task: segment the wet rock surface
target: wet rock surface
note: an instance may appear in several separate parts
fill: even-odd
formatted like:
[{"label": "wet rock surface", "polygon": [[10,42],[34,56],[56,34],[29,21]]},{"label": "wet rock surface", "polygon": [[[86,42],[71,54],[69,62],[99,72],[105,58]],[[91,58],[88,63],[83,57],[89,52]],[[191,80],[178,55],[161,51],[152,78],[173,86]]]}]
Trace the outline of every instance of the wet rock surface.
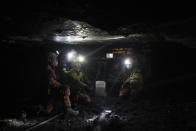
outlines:
[{"label": "wet rock surface", "polygon": [[[124,131],[128,131],[132,130],[133,131],[164,130],[168,130],[177,131],[181,130],[194,131],[196,128],[196,103],[192,102],[181,103],[161,102],[154,102],[147,100],[143,100],[133,101],[128,99],[126,100],[121,100],[115,98],[103,99],[96,100],[96,102],[91,105],[87,106],[77,106],[76,108],[80,111],[80,115],[76,116],[69,116],[65,114],[37,128],[32,130],[39,131],[43,131],[47,130],[54,131],[106,131],[113,130]],[[40,118],[36,117],[32,119],[27,119],[26,123],[20,119],[8,119],[1,122],[1,130],[24,130],[29,128],[46,119],[46,116],[41,116],[40,113]]]}]

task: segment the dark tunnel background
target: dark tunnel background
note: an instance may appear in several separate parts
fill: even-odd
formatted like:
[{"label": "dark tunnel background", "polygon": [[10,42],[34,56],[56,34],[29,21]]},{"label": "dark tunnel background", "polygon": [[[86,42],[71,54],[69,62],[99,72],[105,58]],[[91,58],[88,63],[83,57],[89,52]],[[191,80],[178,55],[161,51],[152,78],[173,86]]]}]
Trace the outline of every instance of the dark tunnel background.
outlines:
[{"label": "dark tunnel background", "polygon": [[[0,101],[2,106],[0,110],[5,111],[17,109],[21,105],[42,104],[46,104],[47,95],[46,72],[46,65],[47,61],[46,57],[47,51],[52,47],[34,45],[16,44],[12,45],[6,43],[2,44],[0,49],[1,69],[1,84]],[[142,98],[146,99],[159,100],[172,100],[180,102],[186,100],[195,100],[195,83],[196,73],[194,60],[195,53],[195,49],[190,48],[182,46],[177,43],[160,43],[159,44],[155,43],[150,46],[151,51],[150,55],[151,71],[151,78],[145,81],[145,87],[143,91]],[[62,48],[57,46],[56,48]]]},{"label": "dark tunnel background", "polygon": [[195,57],[195,50],[196,49],[183,46],[179,43],[173,42],[170,42],[166,43],[154,43],[151,48],[152,49],[151,58],[152,79],[150,80],[152,84],[147,85],[147,86],[144,92],[146,91],[148,95],[147,96],[152,98],[156,100],[156,99],[161,100],[159,99],[178,102],[189,101],[194,101],[195,99],[195,91],[196,84],[195,86],[196,70],[195,68],[196,66],[194,61]]},{"label": "dark tunnel background", "polygon": [[45,52],[44,48],[43,48],[39,46],[27,46],[22,44],[19,44],[15,45],[11,45],[1,46],[1,80],[1,87],[2,89],[0,93],[1,100],[1,110],[5,110],[3,111],[8,112],[9,108],[11,111],[16,110],[22,105],[30,105],[34,104],[43,103],[46,99],[46,93],[47,87],[45,87],[45,79],[46,69],[45,64],[46,66]]}]

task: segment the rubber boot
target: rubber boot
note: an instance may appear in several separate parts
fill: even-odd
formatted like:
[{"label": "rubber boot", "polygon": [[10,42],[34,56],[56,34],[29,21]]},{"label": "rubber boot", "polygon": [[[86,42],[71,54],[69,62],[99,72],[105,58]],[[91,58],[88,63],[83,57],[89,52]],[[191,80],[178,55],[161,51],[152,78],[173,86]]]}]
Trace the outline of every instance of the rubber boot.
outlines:
[{"label": "rubber boot", "polygon": [[75,110],[74,111],[71,107],[67,107],[69,108],[66,108],[66,112],[67,114],[76,116],[79,115],[79,111]]}]

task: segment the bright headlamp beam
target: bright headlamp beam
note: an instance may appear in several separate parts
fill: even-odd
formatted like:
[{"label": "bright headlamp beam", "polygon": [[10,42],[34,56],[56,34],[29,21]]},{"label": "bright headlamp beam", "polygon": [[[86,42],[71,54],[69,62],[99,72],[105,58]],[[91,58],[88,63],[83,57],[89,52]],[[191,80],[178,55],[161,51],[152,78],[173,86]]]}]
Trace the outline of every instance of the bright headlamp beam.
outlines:
[{"label": "bright headlamp beam", "polygon": [[131,68],[132,64],[132,59],[128,58],[127,57],[124,61],[124,63],[127,69],[128,67],[128,69]]},{"label": "bright headlamp beam", "polygon": [[70,43],[79,42],[96,41],[103,41],[114,40],[118,40],[126,38],[123,36],[92,36],[82,35],[70,36],[72,35],[68,36],[61,36],[57,35],[53,37],[53,40],[57,42],[66,43],[66,42]]},{"label": "bright headlamp beam", "polygon": [[85,61],[85,57],[81,55],[79,55],[77,59],[79,63],[80,61],[81,63]]},{"label": "bright headlamp beam", "polygon": [[70,61],[74,61],[74,60],[76,56],[76,52],[75,51],[72,51],[68,52],[67,56],[67,60]]},{"label": "bright headlamp beam", "polygon": [[[55,36],[54,39],[54,41],[59,42],[79,42],[84,41],[84,38],[81,36]],[[86,40],[86,39],[85,38],[85,40]]]},{"label": "bright headlamp beam", "polygon": [[132,60],[130,58],[126,58],[124,61],[124,64],[127,65],[131,65],[132,64]]}]

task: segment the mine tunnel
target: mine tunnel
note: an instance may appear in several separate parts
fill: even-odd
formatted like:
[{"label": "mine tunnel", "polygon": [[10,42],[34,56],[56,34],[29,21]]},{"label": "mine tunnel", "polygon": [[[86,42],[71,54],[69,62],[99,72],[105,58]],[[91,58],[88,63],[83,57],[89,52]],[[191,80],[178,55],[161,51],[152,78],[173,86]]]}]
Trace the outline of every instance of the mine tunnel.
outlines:
[{"label": "mine tunnel", "polygon": [[[174,8],[171,4],[153,6],[149,5],[144,8],[136,3],[131,3],[136,6],[130,9],[127,3],[115,3],[110,7],[102,2],[96,2],[94,3],[89,0],[69,1],[57,1],[45,3],[32,1],[23,3],[14,3],[16,7],[6,2],[4,6],[9,8],[13,8],[16,12],[2,11],[1,23],[0,50],[1,85],[0,98],[0,130],[5,131],[73,131],[107,131],[114,130],[123,131],[174,130],[183,130],[194,131],[196,128],[196,102],[195,87],[196,71],[195,56],[196,52],[195,39],[195,16],[189,13],[190,9],[185,11],[178,7]],[[159,15],[153,14],[155,9]],[[167,11],[164,8],[168,6]],[[181,13],[180,17],[177,13]],[[122,10],[117,11],[117,8]]]}]

